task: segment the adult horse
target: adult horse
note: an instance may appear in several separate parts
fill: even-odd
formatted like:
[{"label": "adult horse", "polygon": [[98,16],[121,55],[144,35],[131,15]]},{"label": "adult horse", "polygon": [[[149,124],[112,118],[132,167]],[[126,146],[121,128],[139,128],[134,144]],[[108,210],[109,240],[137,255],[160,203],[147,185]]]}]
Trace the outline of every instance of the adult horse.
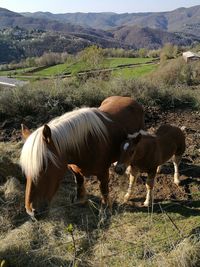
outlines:
[{"label": "adult horse", "polygon": [[112,96],[104,100],[99,108],[83,108],[72,111],[52,120],[47,124],[37,129],[32,134],[24,125],[22,128],[22,134],[26,140],[22,150],[20,160],[22,169],[26,176],[25,208],[28,214],[33,217],[42,213],[47,207],[54,195],[69,165],[77,175],[78,197],[85,199],[85,192],[83,176],[96,175],[100,183],[100,188],[103,202],[109,204],[109,190],[108,186],[109,178],[109,166],[118,159],[120,154],[120,145],[127,136],[144,128],[144,114],[142,106],[130,97]]}]

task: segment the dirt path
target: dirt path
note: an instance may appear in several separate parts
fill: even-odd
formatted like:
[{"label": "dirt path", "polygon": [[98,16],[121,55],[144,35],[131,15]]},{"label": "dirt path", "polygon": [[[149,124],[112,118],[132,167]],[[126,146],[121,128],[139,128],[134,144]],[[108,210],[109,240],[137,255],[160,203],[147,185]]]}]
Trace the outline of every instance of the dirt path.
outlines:
[{"label": "dirt path", "polygon": [[28,82],[25,81],[21,81],[13,78],[9,78],[4,76],[0,76],[0,85],[4,85],[10,87],[22,86]]}]

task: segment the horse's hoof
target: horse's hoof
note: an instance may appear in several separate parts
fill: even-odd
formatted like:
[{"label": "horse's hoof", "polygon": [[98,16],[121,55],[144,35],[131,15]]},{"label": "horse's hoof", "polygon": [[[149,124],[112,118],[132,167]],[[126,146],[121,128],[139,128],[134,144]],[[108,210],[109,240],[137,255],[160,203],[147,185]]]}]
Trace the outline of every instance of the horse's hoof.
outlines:
[{"label": "horse's hoof", "polygon": [[144,207],[149,207],[149,202],[146,202],[146,200],[143,204]]},{"label": "horse's hoof", "polygon": [[123,203],[128,203],[128,202],[130,198],[130,194],[127,193],[124,197],[124,199]]},{"label": "horse's hoof", "polygon": [[175,182],[174,180],[174,185],[175,183],[178,187],[180,184],[180,180],[176,180]]}]

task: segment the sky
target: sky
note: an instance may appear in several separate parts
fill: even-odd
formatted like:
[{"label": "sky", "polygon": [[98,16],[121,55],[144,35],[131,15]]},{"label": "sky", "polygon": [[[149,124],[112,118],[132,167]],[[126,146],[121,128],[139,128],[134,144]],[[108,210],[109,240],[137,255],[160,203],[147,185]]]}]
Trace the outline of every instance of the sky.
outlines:
[{"label": "sky", "polygon": [[180,7],[189,7],[197,5],[200,5],[200,0],[31,0],[0,0],[0,7],[8,9],[15,12],[26,12],[47,11],[52,13],[56,13],[91,12],[109,12],[124,13],[147,12],[151,12],[170,11]]}]

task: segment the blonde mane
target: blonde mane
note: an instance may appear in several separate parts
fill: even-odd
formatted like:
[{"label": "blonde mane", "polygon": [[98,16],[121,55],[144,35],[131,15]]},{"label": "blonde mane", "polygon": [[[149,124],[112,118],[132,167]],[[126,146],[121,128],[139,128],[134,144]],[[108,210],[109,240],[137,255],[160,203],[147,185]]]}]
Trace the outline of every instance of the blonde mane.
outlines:
[{"label": "blonde mane", "polygon": [[[78,154],[80,151],[80,147],[83,145],[88,145],[87,140],[88,133],[106,142],[108,138],[108,134],[107,129],[105,125],[100,118],[100,116],[107,120],[109,120],[102,112],[97,109],[93,108],[81,108],[65,114],[52,120],[48,124],[51,130],[51,137],[57,151],[58,155],[64,155],[67,150],[75,150]],[[57,157],[49,150],[47,145],[43,138],[43,126],[33,132],[27,139],[22,149],[20,160],[21,167],[26,176],[30,177],[36,180],[41,170],[48,165],[49,160],[53,162],[57,166],[59,166],[59,162]]]}]

